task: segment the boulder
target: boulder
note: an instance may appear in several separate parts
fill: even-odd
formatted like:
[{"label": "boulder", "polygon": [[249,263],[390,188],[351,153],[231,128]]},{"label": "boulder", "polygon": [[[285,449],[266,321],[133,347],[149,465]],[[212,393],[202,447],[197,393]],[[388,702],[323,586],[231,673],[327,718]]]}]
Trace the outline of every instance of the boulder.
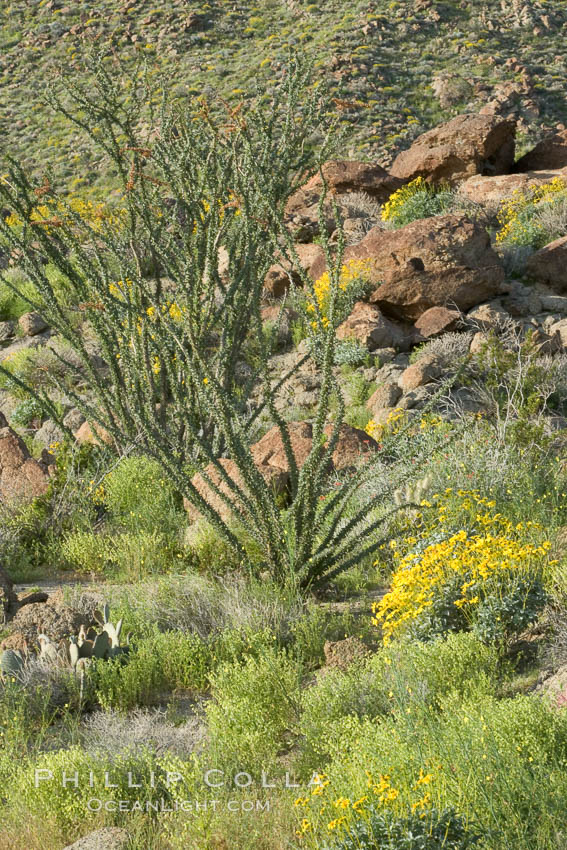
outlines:
[{"label": "boulder", "polygon": [[554,338],[559,338],[562,349],[567,349],[567,319],[561,319],[561,320],[551,325],[549,331],[549,335]]},{"label": "boulder", "polygon": [[[255,464],[265,480],[273,486],[277,494],[283,494],[289,485],[289,467],[279,427],[274,426],[256,443],[251,446],[251,453]],[[343,424],[340,429],[338,442],[333,453],[330,471],[334,468],[338,470],[355,465],[359,458],[376,449],[378,444],[364,431]],[[290,422],[288,426],[292,451],[299,469],[303,466],[312,448],[312,424],[305,422]],[[220,514],[224,521],[230,521],[237,509],[232,509],[209,485],[201,473],[197,473],[191,481],[201,496]],[[221,477],[220,473],[213,464],[209,464],[206,471],[213,484],[232,502],[235,496],[230,487]],[[244,490],[244,484],[234,460],[221,458],[220,463],[228,475],[240,487]],[[184,505],[190,519],[195,520],[200,519],[200,512],[185,498]],[[325,427],[327,438],[332,434],[332,424]]]},{"label": "boulder", "polygon": [[555,292],[560,294],[567,291],[567,235],[552,242],[528,258],[526,265],[526,273],[538,282],[546,284]]},{"label": "boulder", "polygon": [[567,168],[567,128],[543,139],[536,145],[534,149],[522,156],[516,163],[514,168],[518,171],[533,171],[545,169],[558,169]]},{"label": "boulder", "polygon": [[[491,246],[489,234],[478,222],[474,222],[462,214],[452,214],[415,221],[396,231],[385,231],[378,227],[372,229],[362,241],[345,249],[344,262],[352,260],[368,260],[365,276],[378,287],[371,295],[369,300],[380,308],[384,314],[394,319],[414,321],[433,306],[447,306],[466,311],[498,294],[500,285],[504,278],[504,271],[499,258]],[[317,279],[324,271],[326,266],[324,258],[311,271]]]},{"label": "boulder", "polygon": [[[394,177],[379,165],[355,161],[346,161],[330,160],[322,166],[322,172],[327,184],[329,194],[334,195],[363,192],[381,203],[387,201],[391,194],[403,185],[403,180]],[[295,192],[289,199],[286,206],[286,213],[293,214],[317,205],[321,196],[322,186],[321,174],[317,173],[302,187]]]},{"label": "boulder", "polygon": [[32,458],[24,442],[13,429],[9,427],[4,416],[0,413],[0,502],[31,500],[42,495],[48,490],[49,476],[47,465],[39,462]]},{"label": "boulder", "polygon": [[532,187],[536,187],[551,182],[554,178],[567,179],[567,168],[557,170],[544,170],[494,176],[487,176],[477,175],[470,178],[460,185],[459,191],[466,199],[479,204],[497,205],[502,201],[509,198],[516,192],[526,192]]},{"label": "boulder", "polygon": [[[295,286],[302,286],[301,275],[292,267],[292,263],[288,259],[283,259],[271,266],[264,279],[264,292],[274,298],[282,297],[290,287],[290,275]],[[314,266],[319,264],[325,257],[325,252],[321,246],[314,244],[298,244],[295,246],[301,266],[310,274]]]},{"label": "boulder", "polygon": [[404,393],[411,391],[440,377],[443,373],[443,362],[439,357],[433,354],[426,354],[407,368],[401,375],[399,379],[399,386]]},{"label": "boulder", "polygon": [[452,331],[457,327],[461,319],[461,314],[459,310],[451,309],[440,306],[435,306],[425,311],[418,319],[415,323],[414,328],[418,339],[430,339]]},{"label": "boulder", "polygon": [[74,434],[76,441],[80,444],[85,443],[99,445],[101,441],[108,445],[112,443],[112,437],[106,429],[99,425],[95,424],[94,427],[94,433],[90,424],[86,421],[81,425]]},{"label": "boulder", "polygon": [[408,150],[402,152],[396,157],[391,170],[392,175],[403,180],[412,180],[422,176],[427,182],[455,184],[477,174],[504,174],[510,172],[514,163],[515,139],[515,122],[491,115],[462,114],[442,125],[427,132],[417,138]]},{"label": "boulder", "polygon": [[67,846],[64,850],[125,850],[129,842],[129,838],[128,833],[124,829],[117,827],[107,827],[96,830],[81,838],[72,844]]},{"label": "boulder", "polygon": [[541,306],[542,310],[557,313],[562,313],[567,314],[567,297],[556,295],[543,295],[541,298]]},{"label": "boulder", "polygon": [[6,342],[14,337],[16,333],[17,326],[15,322],[9,320],[0,322],[0,343]]},{"label": "boulder", "polygon": [[373,412],[376,410],[382,410],[394,407],[401,396],[402,392],[397,382],[391,381],[387,381],[379,386],[368,400],[366,404],[367,409]]},{"label": "boulder", "polygon": [[21,316],[18,323],[24,335],[29,336],[35,336],[48,328],[48,324],[38,312],[32,311],[34,312],[29,312]]},{"label": "boulder", "polygon": [[483,304],[476,307],[467,314],[467,324],[470,324],[473,328],[484,331],[488,331],[492,330],[497,331],[502,328],[510,321],[510,317],[507,311],[503,309],[499,301],[487,304]]},{"label": "boulder", "polygon": [[42,425],[34,434],[33,439],[35,444],[41,447],[49,449],[62,442],[64,438],[63,431],[55,421],[48,419]]},{"label": "boulder", "polygon": [[337,336],[338,340],[356,339],[361,345],[365,346],[371,351],[382,348],[408,349],[410,344],[410,336],[408,331],[395,324],[383,315],[380,309],[375,305],[357,301],[350,315],[337,329]]}]

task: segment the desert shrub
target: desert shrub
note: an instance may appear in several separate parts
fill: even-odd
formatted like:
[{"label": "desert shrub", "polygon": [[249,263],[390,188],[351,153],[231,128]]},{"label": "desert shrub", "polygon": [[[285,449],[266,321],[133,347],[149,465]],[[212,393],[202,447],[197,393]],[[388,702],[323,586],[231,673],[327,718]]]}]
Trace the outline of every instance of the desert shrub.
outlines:
[{"label": "desert shrub", "polygon": [[300,726],[305,742],[301,761],[304,769],[312,771],[319,768],[328,751],[328,737],[337,721],[346,716],[376,717],[421,704],[440,709],[449,693],[464,698],[493,693],[500,675],[500,659],[495,649],[484,645],[474,634],[452,634],[444,638],[425,643],[396,644],[352,665],[347,671],[328,669],[318,680],[316,684],[305,690],[302,696],[302,713]]},{"label": "desert shrub", "polygon": [[325,842],[321,845],[321,850],[468,850],[473,847],[484,846],[485,833],[476,829],[463,817],[451,809],[438,810],[432,809],[413,811],[404,816],[397,816],[380,811],[379,807],[371,806],[359,819],[347,827],[342,826],[345,822],[337,811],[338,817],[329,822],[328,828],[337,834],[337,838],[329,843]]},{"label": "desert shrub", "polygon": [[297,663],[287,654],[268,648],[259,657],[249,656],[239,662],[221,665],[211,676],[211,701],[205,706],[212,751],[221,765],[233,765],[242,770],[250,770],[254,775],[274,765],[278,753],[286,744],[286,736],[296,716],[301,670]]},{"label": "desert shrub", "polygon": [[[307,321],[311,349],[314,357],[321,363],[325,345],[325,331],[338,325],[348,317],[354,305],[369,289],[368,279],[369,261],[363,260],[351,260],[342,265],[338,271],[336,287],[332,273],[325,271],[313,285],[313,292],[307,292],[303,306]],[[337,363],[337,355],[340,360],[340,345],[334,349],[334,362]]]},{"label": "desert shrub", "polygon": [[42,413],[41,405],[34,399],[29,399],[20,402],[13,410],[10,416],[10,421],[11,425],[26,427],[30,425],[33,420],[41,417]]},{"label": "desert shrub", "polygon": [[450,211],[455,205],[456,197],[455,192],[448,187],[429,185],[422,177],[418,177],[392,194],[388,201],[384,204],[382,212],[382,220],[395,228],[402,227],[416,220],[437,216]]},{"label": "desert shrub", "polygon": [[171,571],[178,563],[176,556],[180,551],[167,536],[156,530],[148,531],[141,530],[136,532],[125,531],[120,533],[99,533],[89,530],[70,532],[61,542],[60,553],[63,560],[69,567],[83,573],[105,573],[114,578],[121,577],[125,580],[141,580],[149,574]]},{"label": "desert shrub", "polygon": [[85,716],[80,728],[80,737],[82,748],[94,753],[107,752],[111,754],[128,749],[136,750],[147,746],[158,755],[170,753],[181,758],[189,758],[193,752],[202,747],[205,737],[202,719],[195,716],[186,716],[180,717],[175,715],[175,700],[172,699],[173,710],[160,708],[136,708],[126,713],[113,710],[91,712]]},{"label": "desert shrub", "polygon": [[386,645],[392,638],[407,634],[423,639],[450,631],[472,629],[487,640],[503,640],[517,635],[535,620],[546,599],[543,587],[544,571],[551,545],[548,541],[532,543],[534,522],[515,524],[494,511],[495,503],[474,493],[462,492],[461,510],[467,512],[474,508],[479,511],[470,526],[458,527],[459,511],[436,494],[437,528],[417,537],[408,537],[409,550],[406,555],[395,553],[397,564],[390,591],[374,607],[376,625],[380,627]]},{"label": "desert shrub", "polygon": [[[5,280],[0,282],[0,321],[16,320],[31,309],[25,297],[33,297],[37,294],[32,284],[26,278],[25,274],[20,269],[10,269],[5,272],[4,276]],[[18,287],[19,293],[15,292],[10,285]]]},{"label": "desert shrub", "polygon": [[338,343],[336,348],[334,361],[336,366],[342,366],[344,365],[355,368],[364,365],[368,365],[370,356],[367,348],[355,340],[345,340]]},{"label": "desert shrub", "polygon": [[500,227],[496,237],[497,243],[504,245],[524,246],[536,250],[565,234],[565,229],[567,222],[567,183],[561,178],[554,178],[550,183],[531,187],[528,191],[516,190],[510,198],[502,203],[498,216]]},{"label": "desert shrub", "polygon": [[183,515],[174,489],[170,481],[164,477],[162,467],[153,459],[143,456],[124,457],[102,480],[95,491],[97,501],[105,505],[117,525],[135,532],[142,531],[151,532],[157,529],[164,534],[179,534],[179,528]]},{"label": "desert shrub", "polygon": [[212,651],[210,646],[195,635],[173,632],[163,632],[154,634],[137,641],[130,652],[125,656],[98,663],[93,678],[93,686],[96,699],[103,708],[125,711],[141,705],[151,704],[159,694],[178,689],[203,691],[208,685],[208,675],[212,665]]},{"label": "desert shrub", "polygon": [[376,804],[385,815],[403,816],[413,809],[426,817],[431,810],[453,809],[492,838],[487,846],[512,846],[527,850],[554,850],[564,837],[560,814],[567,785],[565,770],[567,755],[567,714],[552,709],[536,696],[525,696],[499,701],[488,695],[469,703],[448,697],[443,713],[432,712],[426,705],[402,705],[393,716],[374,720],[342,717],[326,735],[333,756],[310,795],[300,799],[297,804],[306,826],[306,834],[328,835],[328,822],[337,817],[345,817],[345,825],[358,821],[361,812]]},{"label": "desert shrub", "polygon": [[[174,780],[169,781],[167,772],[183,770],[188,775],[187,766],[172,756],[159,758],[148,748],[141,748],[135,752],[128,749],[110,754],[88,753],[76,745],[68,748],[40,754],[33,764],[23,763],[11,789],[9,805],[13,806],[23,814],[27,811],[36,813],[47,820],[54,819],[61,827],[70,828],[80,823],[96,821],[100,814],[93,805],[89,806],[89,800],[101,800],[103,812],[107,800],[125,800],[131,805],[138,800],[164,800],[167,804],[173,800]],[[35,770],[51,771],[52,780],[46,772],[38,774],[46,780],[35,782]],[[77,787],[72,780],[66,784],[62,783],[63,771],[67,777],[78,776]],[[113,787],[106,787],[105,776],[106,771]],[[93,786],[88,783],[90,770],[94,778]],[[116,814],[109,819],[120,820],[120,814]],[[132,783],[128,782],[131,774]],[[133,782],[139,787],[132,787]]]}]

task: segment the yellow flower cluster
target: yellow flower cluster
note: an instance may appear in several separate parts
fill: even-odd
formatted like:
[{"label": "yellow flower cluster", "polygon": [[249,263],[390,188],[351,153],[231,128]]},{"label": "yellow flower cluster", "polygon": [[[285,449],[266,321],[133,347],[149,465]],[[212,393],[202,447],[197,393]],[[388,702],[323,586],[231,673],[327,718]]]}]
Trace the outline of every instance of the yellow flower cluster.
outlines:
[{"label": "yellow flower cluster", "polygon": [[[337,816],[326,822],[327,831],[335,831],[341,827],[348,831],[348,824],[353,814],[359,814],[372,805],[378,805],[382,807],[392,807],[402,799],[399,789],[393,786],[390,773],[379,774],[377,778],[367,769],[366,773],[368,793],[353,801],[344,795],[334,798],[330,780],[326,774],[316,775],[312,781],[315,785],[310,797],[300,797],[295,802],[295,806],[305,809],[311,804],[316,804],[314,815],[323,815],[330,810]],[[411,806],[412,811],[425,810],[431,802],[431,795],[425,788],[435,781],[434,771],[440,771],[441,764],[431,764],[429,771],[420,768],[419,775],[411,787],[404,795],[404,805]],[[314,830],[317,821],[303,816],[297,835],[301,835]]]},{"label": "yellow flower cluster", "polygon": [[526,190],[516,189],[511,197],[503,202],[498,213],[498,221],[501,227],[495,238],[498,243],[509,242],[516,244],[532,244],[535,240],[537,248],[537,239],[543,229],[542,223],[533,220],[533,213],[539,210],[544,204],[553,204],[562,199],[567,200],[567,182],[562,178],[557,177],[548,183],[540,185],[534,184]]},{"label": "yellow flower cluster", "polygon": [[[315,299],[309,294],[306,310],[312,314],[316,314],[318,308],[322,316],[321,321],[325,329],[329,326],[328,310],[331,293],[331,276],[327,270],[314,284]],[[339,296],[343,293],[347,293],[350,287],[368,274],[370,267],[370,260],[350,260],[341,267],[339,282]],[[310,324],[315,331],[319,325],[315,320]]]},{"label": "yellow flower cluster", "polygon": [[[66,204],[60,201],[54,204],[44,203],[35,207],[30,214],[30,222],[48,229],[55,226],[70,225],[74,223],[74,215],[77,216],[95,232],[112,229],[118,231],[122,229],[127,213],[126,209],[112,209],[102,203],[95,204],[91,201],[78,197],[71,197]],[[22,221],[17,214],[13,213],[5,219],[9,227],[16,227],[22,225]]]},{"label": "yellow flower cluster", "polygon": [[386,222],[395,220],[410,197],[426,190],[427,185],[423,177],[419,177],[399,189],[391,195],[388,201],[384,204],[381,215],[382,220]]},{"label": "yellow flower cluster", "polygon": [[[423,552],[410,552],[402,557],[393,540],[394,558],[398,561],[389,592],[373,606],[374,614],[373,622],[382,629],[383,641],[386,645],[424,612],[433,606],[443,588],[459,582],[461,596],[453,604],[462,610],[477,605],[490,590],[491,579],[521,574],[530,575],[546,556],[551,546],[547,541],[539,545],[526,542],[526,532],[534,523],[519,523],[515,525],[500,514],[492,512],[495,503],[482,498],[475,492],[458,491],[463,500],[458,507],[465,511],[473,511],[475,524],[483,530],[472,534],[463,529],[425,548]],[[439,527],[447,526],[451,513],[446,500],[441,500],[436,496]]]},{"label": "yellow flower cluster", "polygon": [[369,420],[364,430],[370,436],[378,442],[387,435],[394,435],[398,433],[404,428],[407,423],[407,412],[399,408],[394,408],[388,415],[387,420],[383,423],[377,423],[374,419]]}]

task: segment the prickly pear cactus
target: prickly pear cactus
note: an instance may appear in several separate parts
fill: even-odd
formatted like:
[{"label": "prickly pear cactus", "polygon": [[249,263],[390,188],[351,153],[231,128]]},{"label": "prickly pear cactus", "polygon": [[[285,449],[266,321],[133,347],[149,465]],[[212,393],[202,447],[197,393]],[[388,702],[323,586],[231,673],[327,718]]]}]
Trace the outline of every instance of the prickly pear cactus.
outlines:
[{"label": "prickly pear cactus", "polygon": [[2,652],[0,659],[0,671],[2,675],[2,678],[19,678],[25,666],[24,660],[22,654],[17,650],[7,649]]}]

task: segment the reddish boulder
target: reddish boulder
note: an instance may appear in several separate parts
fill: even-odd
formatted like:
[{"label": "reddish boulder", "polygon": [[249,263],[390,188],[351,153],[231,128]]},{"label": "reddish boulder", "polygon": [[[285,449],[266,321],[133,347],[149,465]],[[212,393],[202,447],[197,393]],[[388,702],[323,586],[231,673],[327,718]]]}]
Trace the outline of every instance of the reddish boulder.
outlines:
[{"label": "reddish boulder", "polygon": [[431,354],[422,357],[406,369],[402,374],[399,381],[399,385],[404,393],[408,392],[424,385],[440,377],[443,373],[443,362],[438,356]]},{"label": "reddish boulder", "polygon": [[[282,259],[281,261],[271,266],[266,275],[264,282],[264,292],[274,298],[282,297],[290,287],[290,275],[295,286],[301,286],[302,282],[300,274],[294,269],[292,263],[286,259]],[[314,244],[296,244],[296,249],[299,261],[306,272],[310,274],[313,267],[325,259],[325,252],[321,246]]]},{"label": "reddish boulder", "polygon": [[534,171],[546,169],[560,169],[567,168],[567,129],[565,129],[545,138],[537,144],[535,148],[523,156],[516,162],[514,170],[521,172],[524,171]]},{"label": "reddish boulder", "polygon": [[0,412],[0,502],[30,500],[42,495],[48,490],[49,476],[47,465],[39,462],[32,458],[23,440],[7,424],[5,417]]},{"label": "reddish boulder", "polygon": [[532,255],[528,260],[526,266],[526,273],[539,282],[546,284],[555,292],[560,294],[567,291],[567,235],[554,241]]},{"label": "reddish boulder", "polygon": [[355,339],[362,345],[367,347],[370,352],[378,348],[394,348],[402,350],[408,350],[410,343],[410,337],[408,332],[385,317],[377,306],[363,302],[357,302],[348,318],[337,328],[337,336],[338,340]]},{"label": "reddish boulder", "polygon": [[76,440],[79,444],[86,443],[95,445],[99,445],[101,441],[108,445],[112,443],[112,437],[106,429],[99,425],[94,425],[94,432],[89,423],[86,420],[77,430],[74,435]]},{"label": "reddish boulder", "polygon": [[397,382],[391,381],[387,381],[379,386],[368,400],[366,404],[367,409],[373,413],[378,410],[379,411],[394,407],[402,395],[402,392]]},{"label": "reddish boulder", "polygon": [[[504,271],[499,258],[492,248],[487,231],[477,222],[473,222],[463,215],[444,215],[413,222],[395,231],[385,231],[378,227],[372,229],[362,241],[345,249],[344,261],[367,260],[365,275],[377,288],[368,300],[377,304],[385,314],[400,320],[417,320],[426,310],[436,306],[454,306],[464,311],[495,296],[504,278]],[[312,271],[317,279],[325,270],[325,263],[323,259]]]},{"label": "reddish boulder", "polygon": [[531,188],[550,182],[555,178],[564,178],[567,182],[567,168],[560,170],[545,170],[488,177],[488,176],[477,175],[466,180],[459,188],[459,193],[469,200],[475,203],[497,205],[502,201],[509,198],[516,192],[526,192]]},{"label": "reddish boulder", "polygon": [[[403,181],[394,177],[379,165],[355,161],[346,161],[330,160],[322,166],[322,172],[327,184],[329,194],[338,195],[359,192],[363,192],[374,198],[381,203],[385,202],[391,194],[403,185]],[[297,213],[318,203],[321,195],[322,187],[321,175],[317,173],[302,187],[293,194],[287,202],[286,211],[289,214]]]},{"label": "reddish boulder", "polygon": [[408,150],[401,152],[394,161],[391,171],[394,176],[404,180],[412,180],[422,176],[427,182],[436,183],[444,182],[454,184],[476,174],[504,174],[509,172],[514,164],[515,138],[515,123],[492,115],[462,114],[447,123],[433,129],[418,137]]},{"label": "reddish boulder", "polygon": [[440,306],[435,306],[424,312],[414,324],[417,339],[428,339],[433,338],[454,330],[458,325],[461,318],[460,311]]},{"label": "reddish boulder", "polygon": [[[256,466],[266,481],[272,484],[277,494],[284,493],[289,483],[289,466],[279,428],[275,425],[255,444],[251,446],[251,453]],[[360,457],[377,448],[376,442],[365,432],[344,424],[340,428],[339,439],[332,456],[332,464],[330,470],[353,466]],[[290,422],[288,426],[292,451],[299,469],[303,466],[311,450],[313,442],[312,437],[313,430],[311,424],[306,422]],[[200,494],[222,517],[226,521],[230,521],[238,509],[232,510],[217,493],[212,490],[202,475],[198,472],[191,481]],[[233,502],[235,496],[227,483],[223,481],[219,471],[210,463],[205,471],[215,486]],[[243,487],[243,481],[233,460],[221,458],[220,462],[227,473],[239,487]],[[185,498],[184,505],[190,519],[194,520],[200,518],[200,512]],[[332,424],[325,427],[325,434],[329,437],[332,433]]]}]

